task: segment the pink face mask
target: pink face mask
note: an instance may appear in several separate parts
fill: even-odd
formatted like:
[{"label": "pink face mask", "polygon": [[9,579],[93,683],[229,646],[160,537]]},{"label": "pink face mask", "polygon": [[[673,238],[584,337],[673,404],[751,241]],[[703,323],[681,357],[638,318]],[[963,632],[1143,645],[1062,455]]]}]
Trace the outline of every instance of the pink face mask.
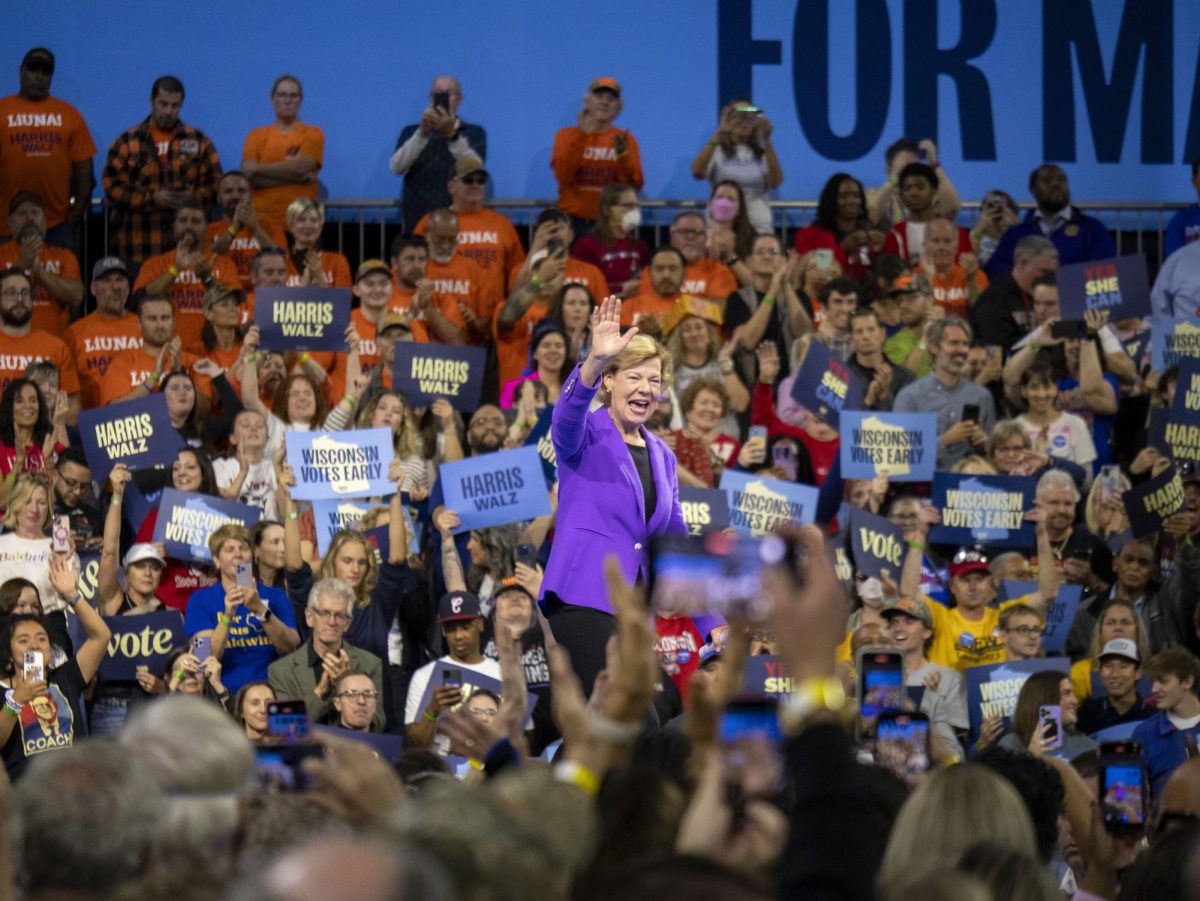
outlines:
[{"label": "pink face mask", "polygon": [[710,200],[709,207],[709,212],[711,217],[714,221],[723,223],[730,222],[734,219],[738,211],[738,205],[736,201],[725,197],[715,197]]}]

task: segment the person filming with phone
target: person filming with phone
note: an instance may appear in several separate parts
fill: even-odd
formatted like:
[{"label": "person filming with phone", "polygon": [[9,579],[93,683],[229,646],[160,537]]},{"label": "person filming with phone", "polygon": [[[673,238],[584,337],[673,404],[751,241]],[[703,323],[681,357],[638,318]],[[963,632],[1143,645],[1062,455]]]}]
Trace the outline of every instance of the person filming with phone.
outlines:
[{"label": "person filming with phone", "polygon": [[269,665],[281,656],[291,653],[299,647],[300,640],[290,603],[282,590],[254,581],[251,560],[252,541],[248,530],[240,524],[228,523],[214,531],[209,540],[209,549],[220,578],[216,584],[193,593],[186,609],[185,632],[190,639],[197,635],[211,636],[211,654],[222,662],[224,683],[234,694],[246,682],[266,679]]},{"label": "person filming with phone", "polygon": [[49,561],[49,578],[57,599],[74,613],[83,629],[86,639],[73,656],[51,670],[52,651],[49,631],[41,617],[30,614],[11,614],[0,628],[0,688],[5,690],[4,708],[0,715],[0,749],[9,778],[15,780],[23,773],[31,757],[44,752],[71,747],[77,735],[84,733],[80,704],[83,691],[97,673],[108,647],[112,632],[97,611],[79,595],[76,587],[78,568],[70,553],[56,552]]}]

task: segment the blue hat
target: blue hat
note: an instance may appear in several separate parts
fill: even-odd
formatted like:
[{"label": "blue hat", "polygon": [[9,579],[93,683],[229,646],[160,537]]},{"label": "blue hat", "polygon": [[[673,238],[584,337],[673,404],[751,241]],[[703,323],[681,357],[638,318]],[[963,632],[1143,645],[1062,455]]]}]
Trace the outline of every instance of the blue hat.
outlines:
[{"label": "blue hat", "polygon": [[482,618],[482,613],[480,602],[477,596],[469,592],[463,591],[453,591],[443,595],[439,604],[438,623]]}]

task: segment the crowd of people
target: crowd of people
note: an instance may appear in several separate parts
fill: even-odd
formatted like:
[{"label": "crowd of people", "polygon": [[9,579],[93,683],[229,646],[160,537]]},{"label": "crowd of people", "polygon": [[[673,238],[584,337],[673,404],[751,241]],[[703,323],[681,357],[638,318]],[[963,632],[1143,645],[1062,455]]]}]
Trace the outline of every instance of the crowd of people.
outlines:
[{"label": "crowd of people", "polygon": [[[899,139],[886,150],[884,184],[871,190],[844,172],[826,180],[812,224],[785,235],[769,206],[789,162],[764,111],[743,97],[726,104],[690,171],[713,186],[706,209],[677,214],[662,247],[643,240],[639,140],[618,126],[623,86],[610,76],[589,83],[577,121],[556,134],[551,162],[560,198],[537,216],[528,247],[507,217],[487,207],[486,129],[460,119],[461,84],[439,75],[420,120],[401,131],[388,166],[403,182],[403,229],[384,259],[351,260],[324,245],[321,128],[300,120],[301,80],[282,74],[269,88],[275,121],[249,133],[236,169],[182,115],[185,85],[170,75],[152,82],[148,117],[112,142],[99,176],[111,241],[84,284],[77,243],[93,190],[95,148],[81,113],[51,94],[55,55],[36,47],[20,63],[20,91],[0,103],[0,595],[0,749],[6,769],[0,883],[31,898],[767,898],[1200,898],[1200,796],[1200,469],[1149,424],[1174,406],[1188,363],[1156,367],[1151,317],[1064,319],[1057,268],[1118,256],[1112,234],[1071,202],[1066,172],[1049,162],[1030,173],[1028,213],[1004,190],[989,191],[973,224],[959,225],[961,200],[931,141]],[[862,382],[862,410],[936,415],[938,472],[1037,478],[1030,546],[937,543],[930,482],[843,477],[839,422],[792,391],[811,352]],[[750,611],[648,609],[656,546],[691,529],[680,492],[720,489],[727,473],[818,489],[809,523],[781,522]],[[326,541],[287,452],[289,432],[391,431],[390,491]],[[553,446],[548,515],[471,530],[447,503],[441,466],[541,441]],[[170,465],[94,473],[80,437],[80,413],[160,395],[182,446]],[[263,348],[254,312],[258,288],[348,287],[354,304],[343,350],[288,353]],[[477,408],[414,402],[393,384],[397,343],[484,347],[487,361]],[[928,721],[928,737],[877,750],[856,709],[863,648],[902,659],[907,711]],[[1155,327],[1200,317],[1200,204],[1173,218],[1151,296]],[[211,564],[173,557],[155,535],[164,489],[258,507],[257,525],[222,524],[206,538]],[[967,686],[972,668],[1049,659],[1062,662],[1027,675],[1012,710],[969,723]],[[856,509],[885,518],[904,535],[897,565],[870,578],[853,557],[849,522]],[[1151,534],[1134,530],[1124,495],[1174,470],[1184,497]],[[167,630],[168,641],[130,670],[109,667],[133,616]],[[1102,745],[1119,726],[1146,785],[1109,787]],[[1042,637],[1065,586],[1080,595],[1062,650],[1048,655]],[[750,674],[760,656],[787,679],[769,703]],[[770,709],[746,736],[731,732],[749,710]]]}]

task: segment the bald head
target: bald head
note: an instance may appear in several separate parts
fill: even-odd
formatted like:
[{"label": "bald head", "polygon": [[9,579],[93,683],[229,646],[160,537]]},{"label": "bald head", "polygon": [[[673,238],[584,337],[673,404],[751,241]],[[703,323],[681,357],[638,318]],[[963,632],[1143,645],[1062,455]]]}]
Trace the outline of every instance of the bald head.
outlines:
[{"label": "bald head", "polygon": [[359,901],[449,901],[453,896],[450,884],[438,867],[425,859],[378,843],[345,839],[326,839],[318,843],[297,849],[277,860],[265,876],[266,897],[272,901],[318,901],[338,897],[351,897]]},{"label": "bald head", "polygon": [[1164,787],[1160,803],[1161,811],[1200,816],[1200,758],[1191,758],[1181,765],[1170,775]]},{"label": "bald head", "polygon": [[425,235],[428,245],[430,258],[436,262],[444,264],[449,262],[453,256],[457,246],[458,230],[458,217],[451,209],[441,208],[431,212],[427,222]]},{"label": "bald head", "polygon": [[926,225],[923,248],[924,252],[938,271],[946,271],[954,264],[958,247],[958,233],[957,226],[945,218],[937,218],[932,220]]}]

